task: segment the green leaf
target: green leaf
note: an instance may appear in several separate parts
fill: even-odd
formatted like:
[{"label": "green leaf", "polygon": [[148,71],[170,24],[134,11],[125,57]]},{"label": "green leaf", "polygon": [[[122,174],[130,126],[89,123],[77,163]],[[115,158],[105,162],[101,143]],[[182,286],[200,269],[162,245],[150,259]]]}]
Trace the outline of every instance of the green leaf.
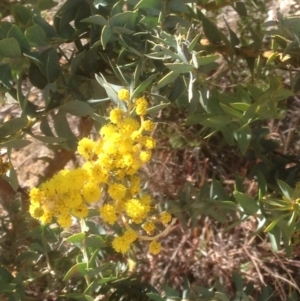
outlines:
[{"label": "green leaf", "polygon": [[13,13],[15,20],[16,21],[20,22],[23,26],[26,26],[31,20],[33,14],[32,13],[28,8],[23,5],[17,4],[12,5]]},{"label": "green leaf", "polygon": [[233,4],[233,6],[237,13],[242,17],[247,17],[247,11],[246,7],[244,3],[240,1],[235,1]]},{"label": "green leaf", "polygon": [[[220,107],[222,108],[224,112],[233,117],[238,119],[242,119],[243,117],[242,113],[241,113],[238,111],[222,103],[220,103]],[[223,97],[221,96],[220,96],[221,98]]]},{"label": "green leaf", "polygon": [[94,249],[99,249],[107,247],[102,237],[98,235],[90,235],[85,238],[85,245]]},{"label": "green leaf", "polygon": [[283,194],[288,200],[292,200],[294,192],[294,190],[286,183],[278,179],[277,182]]},{"label": "green leaf", "polygon": [[180,297],[180,295],[178,291],[170,287],[164,287],[164,290],[166,297],[171,298],[171,299]]},{"label": "green leaf", "polygon": [[[122,12],[123,11],[124,3],[121,1],[117,1],[117,3],[115,3],[111,9],[110,13],[112,17],[113,16],[117,14]],[[134,0],[136,1],[133,3],[129,2],[131,6],[136,4],[138,0]],[[104,2],[107,0],[97,0],[101,2],[103,1]]]},{"label": "green leaf", "polygon": [[18,191],[17,190],[19,187],[18,177],[16,172],[14,168],[11,168],[9,171],[9,177],[7,179],[9,183],[13,189],[14,191]]},{"label": "green leaf", "polygon": [[140,23],[142,23],[146,25],[151,28],[156,28],[158,24],[158,18],[154,16],[144,16],[140,21]]},{"label": "green leaf", "polygon": [[36,252],[30,251],[24,251],[19,255],[17,257],[17,261],[22,262],[24,262],[26,265],[28,262],[32,262],[37,261],[40,256],[41,255]]},{"label": "green leaf", "polygon": [[42,53],[41,58],[41,62],[43,63],[39,66],[41,70],[48,80],[48,82],[52,82],[56,80],[59,75],[60,71],[60,68],[58,60],[58,56],[55,48],[51,47]]},{"label": "green leaf", "polygon": [[157,84],[156,88],[159,89],[160,89],[165,86],[172,82],[176,81],[175,80],[179,75],[179,73],[172,71],[170,72],[161,79],[159,81]]},{"label": "green leaf", "polygon": [[0,127],[0,139],[2,139],[8,136],[12,135],[16,133],[27,126],[28,120],[26,116],[21,116],[7,121],[3,124]]},{"label": "green leaf", "polygon": [[279,222],[287,217],[288,217],[292,214],[291,213],[287,213],[285,214],[284,214],[275,219],[268,225],[264,231],[267,232],[269,232],[273,230],[273,229],[278,223]]},{"label": "green leaf", "polygon": [[103,49],[105,49],[108,42],[113,35],[113,30],[110,25],[105,25],[102,30],[101,37],[101,43],[103,47]]},{"label": "green leaf", "polygon": [[278,252],[278,251],[280,247],[281,240],[281,236],[279,227],[274,227],[270,232],[269,230],[268,234],[270,241],[272,249],[274,252]]},{"label": "green leaf", "polygon": [[274,293],[274,290],[268,286],[265,286],[263,289],[261,294],[258,300],[256,301],[260,301],[273,300],[271,299]]},{"label": "green leaf", "polygon": [[134,8],[134,10],[138,9],[139,8],[144,8],[155,9],[159,11],[161,11],[163,8],[163,2],[160,0],[142,0],[138,2]]},{"label": "green leaf", "polygon": [[132,11],[126,11],[121,13],[120,13],[113,16],[109,19],[109,22],[112,27],[116,26],[121,27],[123,27],[126,23],[128,21],[134,16],[136,15],[136,13]]},{"label": "green leaf", "polygon": [[47,85],[48,81],[46,77],[42,72],[38,66],[34,63],[30,62],[29,71],[28,73],[29,79],[33,86],[34,86],[40,89],[44,89]]},{"label": "green leaf", "polygon": [[80,21],[83,22],[97,25],[104,26],[108,24],[108,23],[107,19],[100,15],[95,15],[91,16]]},{"label": "green leaf", "polygon": [[252,134],[250,127],[247,124],[236,131],[234,133],[235,138],[237,141],[239,146],[242,153],[243,154],[245,154],[249,146],[251,140]]},{"label": "green leaf", "polygon": [[165,66],[171,70],[178,73],[185,73],[190,72],[195,68],[191,65],[190,65],[183,63],[165,63]]},{"label": "green leaf", "polygon": [[227,28],[229,32],[230,41],[232,46],[233,47],[234,47],[240,44],[240,41],[238,37],[234,31],[230,28],[225,18],[224,19],[224,20],[226,24]]},{"label": "green leaf", "polygon": [[[231,119],[232,118],[227,115],[221,115],[210,117],[208,117],[208,119],[206,114],[201,116],[197,115],[199,119],[198,122],[199,123],[207,127],[211,127],[215,129],[218,129],[223,128],[230,123]],[[192,118],[188,118],[189,120],[192,119],[193,116],[190,117]]]},{"label": "green leaf", "polygon": [[[163,27],[167,29],[170,29],[175,28],[179,25],[183,27],[187,28],[192,25],[185,19],[173,14],[170,14],[161,20],[163,20]],[[159,15],[162,16],[163,16],[163,14]]]},{"label": "green leaf", "polygon": [[18,42],[15,38],[8,38],[0,40],[0,56],[4,57],[5,58],[18,58],[22,56],[21,51],[21,49]]},{"label": "green leaf", "polygon": [[204,32],[207,39],[211,42],[215,44],[219,44],[222,40],[222,38],[219,30],[215,23],[213,22],[205,16],[202,12],[198,11],[198,13],[199,17],[202,22]]},{"label": "green leaf", "polygon": [[206,65],[216,61],[216,60],[220,58],[220,55],[213,55],[201,56],[201,53],[195,53],[195,57],[197,61],[197,64],[200,66]]},{"label": "green leaf", "polygon": [[30,46],[25,36],[21,30],[15,25],[13,25],[10,29],[7,35],[7,38],[15,38],[17,41],[23,53],[24,52],[30,52],[31,47]]},{"label": "green leaf", "polygon": [[82,232],[84,233],[78,233],[74,234],[67,238],[66,239],[67,242],[72,243],[83,243],[86,236],[86,233]]},{"label": "green leaf", "polygon": [[149,95],[159,102],[165,103],[169,103],[170,101],[170,100],[158,94],[150,93],[149,94]]},{"label": "green leaf", "polygon": [[0,143],[0,148],[12,148],[19,149],[23,148],[32,143],[32,141],[20,139],[15,139],[17,140],[12,140],[2,143]]},{"label": "green leaf", "polygon": [[59,144],[63,142],[67,141],[67,138],[60,137],[48,136],[43,136],[35,135],[31,133],[31,136],[38,140],[43,142],[44,143],[49,144],[47,143],[52,144],[57,144],[55,143]]},{"label": "green leaf", "polygon": [[164,103],[162,104],[158,104],[160,105],[153,106],[147,110],[147,114],[153,114],[159,111],[160,111],[170,105],[170,103]]},{"label": "green leaf", "polygon": [[298,72],[296,79],[294,82],[293,87],[294,93],[296,93],[300,91],[300,72]]},{"label": "green leaf", "polygon": [[76,140],[77,140],[75,136],[71,130],[67,119],[66,116],[66,112],[60,110],[53,118],[55,130],[58,136],[62,138],[67,138],[66,142],[66,147],[73,149],[76,149],[77,145]]},{"label": "green leaf", "polygon": [[43,0],[41,1],[37,1],[36,4],[36,8],[37,8],[42,11],[44,10],[48,10],[56,6],[58,3],[52,0]]},{"label": "green leaf", "polygon": [[90,105],[82,101],[71,101],[60,107],[59,107],[60,109],[69,113],[72,115],[79,116],[79,117],[84,116],[88,116],[92,114],[93,112],[93,110]]},{"label": "green leaf", "polygon": [[249,215],[253,215],[256,214],[259,209],[259,206],[256,200],[242,193],[235,191],[233,194],[236,200],[239,204],[245,213]]},{"label": "green leaf", "polygon": [[189,13],[189,11],[187,5],[185,5],[185,1],[181,0],[169,0],[167,3],[167,9],[171,11],[174,11],[182,13]]},{"label": "green leaf", "polygon": [[0,67],[0,83],[2,83],[6,88],[10,89],[12,87],[13,81],[12,75],[11,68],[9,64],[1,64]]},{"label": "green leaf", "polygon": [[230,103],[230,107],[231,106],[236,109],[241,111],[245,111],[244,112],[248,110],[250,106],[249,104],[245,103]]},{"label": "green leaf", "polygon": [[57,36],[57,34],[54,28],[47,22],[41,17],[37,15],[34,15],[32,19],[33,23],[39,25],[45,32],[48,38],[52,38]]},{"label": "green leaf", "polygon": [[235,285],[235,287],[238,292],[242,292],[243,290],[243,288],[244,286],[242,277],[237,273],[235,272],[233,272],[232,277],[232,279]]},{"label": "green leaf", "polygon": [[25,31],[25,35],[29,43],[33,46],[43,46],[48,44],[46,32],[42,29],[42,27],[36,24],[34,25],[30,27]]},{"label": "green leaf", "polygon": [[96,74],[96,76],[95,74],[96,79],[100,85],[104,88],[109,98],[118,106],[123,110],[126,112],[127,109],[124,103],[120,100],[119,99],[116,92],[108,82],[103,78]]},{"label": "green leaf", "polygon": [[131,98],[133,98],[137,97],[140,93],[144,92],[147,88],[153,81],[157,76],[157,72],[156,74],[153,74],[149,76],[146,80],[142,81],[142,82],[133,92],[131,96]]},{"label": "green leaf", "polygon": [[216,300],[221,301],[230,301],[230,299],[224,294],[226,293],[220,292],[216,292],[215,295]]},{"label": "green leaf", "polygon": [[75,75],[80,65],[84,59],[86,55],[87,54],[85,50],[79,53],[72,59],[71,66],[71,75]]},{"label": "green leaf", "polygon": [[14,280],[14,278],[8,270],[4,267],[0,266],[0,277],[1,281],[4,281],[8,283]]},{"label": "green leaf", "polygon": [[54,135],[48,121],[47,116],[44,116],[41,120],[40,125],[40,129],[42,133],[46,136],[49,136],[54,137]]},{"label": "green leaf", "polygon": [[113,28],[113,32],[116,34],[123,35],[130,35],[134,33],[135,32],[129,29],[124,27],[114,26],[115,27],[111,27]]},{"label": "green leaf", "polygon": [[72,267],[66,274],[63,279],[63,281],[67,281],[71,279],[72,278],[82,277],[86,275],[87,273],[87,264],[85,263],[78,263]]},{"label": "green leaf", "polygon": [[158,295],[159,294],[153,293],[146,293],[146,294],[151,300],[156,301],[166,301],[166,300]]}]

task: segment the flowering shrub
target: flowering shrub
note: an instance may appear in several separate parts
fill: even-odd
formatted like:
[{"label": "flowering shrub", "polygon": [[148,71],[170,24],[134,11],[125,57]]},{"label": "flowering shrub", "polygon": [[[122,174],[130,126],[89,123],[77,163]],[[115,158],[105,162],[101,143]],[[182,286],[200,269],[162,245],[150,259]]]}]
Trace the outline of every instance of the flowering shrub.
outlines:
[{"label": "flowering shrub", "polygon": [[[163,0],[38,0],[1,0],[0,9],[0,100],[13,105],[17,113],[7,117],[0,106],[0,148],[5,157],[0,158],[0,204],[4,209],[0,214],[0,296],[14,301],[35,300],[123,301],[146,300],[219,300],[240,299],[267,300],[271,298],[299,300],[295,290],[299,279],[291,281],[290,273],[284,284],[277,282],[285,277],[274,274],[270,282],[260,270],[271,256],[265,257],[252,235],[258,235],[276,251],[284,247],[286,256],[293,257],[293,246],[299,242],[300,224],[299,163],[299,146],[295,147],[300,136],[290,115],[300,89],[300,17],[267,12],[277,1]],[[175,182],[161,183],[168,198],[156,206],[151,197],[142,188],[141,168],[151,160],[158,140],[162,142],[163,152],[176,153],[176,160],[172,160]],[[37,176],[38,185],[30,190],[28,203],[27,187],[19,184],[14,159],[15,149],[22,149],[37,139],[53,151],[53,156],[40,158],[49,164],[42,172],[44,182]],[[160,238],[169,232],[177,218],[179,232],[172,235],[179,237],[185,231],[182,243],[168,239],[165,252],[150,263],[151,270],[144,279],[134,273],[149,267],[145,257],[136,259],[138,247],[146,244],[153,256],[161,251]],[[240,253],[248,253],[258,276],[254,285],[246,284],[238,273],[249,279],[251,263],[245,264],[243,255],[231,262],[226,251],[231,246]],[[72,170],[61,170],[76,151],[85,160],[82,165]],[[151,135],[156,125],[147,116],[158,113],[162,126],[157,141]],[[183,294],[164,286],[161,294],[154,288],[167,283],[181,288]],[[106,119],[106,101],[112,101],[116,106]],[[81,232],[75,234],[67,228],[80,221]],[[211,263],[222,265],[219,273],[215,276],[211,271]],[[147,280],[150,272],[161,277],[155,284]],[[237,232],[245,220],[251,224],[244,233]],[[214,255],[214,246],[225,246],[221,256]],[[95,140],[88,138],[92,128],[97,130],[99,138]],[[262,254],[265,260],[256,265],[253,254]],[[70,122],[69,115],[77,116],[78,129]],[[225,265],[238,272],[231,277]],[[163,260],[168,260],[171,252],[171,260],[162,271]],[[242,250],[240,242],[246,237],[247,241]],[[132,269],[131,260],[138,266]],[[67,154],[66,158],[57,154]]]},{"label": "flowering shrub", "polygon": [[[86,161],[83,166],[73,170],[63,170],[37,188],[31,189],[30,194],[31,203],[29,211],[32,216],[45,224],[50,223],[55,218],[60,226],[66,228],[72,225],[72,217],[83,219],[87,217],[89,206],[94,203],[98,203],[105,191],[109,195],[109,200],[101,200],[99,211],[100,216],[105,223],[112,225],[119,223],[124,229],[123,235],[114,238],[112,245],[117,252],[126,253],[129,249],[131,244],[137,239],[150,240],[149,251],[154,254],[159,253],[161,248],[158,238],[168,231],[163,232],[154,236],[146,236],[139,233],[144,231],[147,235],[152,235],[159,231],[159,226],[168,225],[171,221],[171,216],[167,211],[157,215],[150,196],[141,191],[141,180],[138,172],[142,166],[151,159],[152,151],[156,146],[156,141],[148,134],[154,130],[155,124],[150,120],[145,120],[148,104],[146,98],[142,97],[131,101],[129,91],[125,89],[121,89],[118,94],[119,99],[127,103],[127,112],[119,108],[111,110],[109,118],[110,123],[103,126],[100,131],[100,136],[97,141],[87,138],[81,139],[78,144],[78,152]],[[140,122],[129,116],[132,108],[140,118]],[[136,229],[136,225],[143,226]]]}]

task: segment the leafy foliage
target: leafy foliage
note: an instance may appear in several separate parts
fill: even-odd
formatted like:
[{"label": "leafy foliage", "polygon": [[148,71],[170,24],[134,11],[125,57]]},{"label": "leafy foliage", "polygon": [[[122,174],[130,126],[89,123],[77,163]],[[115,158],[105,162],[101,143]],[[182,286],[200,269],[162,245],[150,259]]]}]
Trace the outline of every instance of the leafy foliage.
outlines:
[{"label": "leafy foliage", "polygon": [[[299,57],[300,53],[300,17],[278,14],[277,19],[253,26],[255,20],[252,13],[265,5],[263,1],[244,1],[124,0],[103,1],[65,0],[59,8],[53,0],[2,1],[0,5],[0,91],[8,101],[20,105],[21,115],[0,124],[0,148],[6,148],[9,157],[13,149],[21,149],[29,144],[28,135],[45,143],[48,147],[75,152],[80,137],[76,136],[70,126],[68,116],[72,115],[93,123],[83,135],[88,135],[92,126],[98,131],[106,122],[106,111],[111,102],[126,110],[116,95],[120,89],[127,88],[133,98],[145,95],[152,105],[147,111],[154,119],[162,109],[184,115],[185,125],[194,128],[199,140],[220,136],[220,145],[230,145],[239,156],[253,164],[247,176],[258,182],[257,194],[249,196],[243,186],[244,177],[236,176],[234,191],[228,192],[217,177],[199,189],[189,184],[177,194],[177,202],[169,201],[167,205],[184,227],[195,223],[200,216],[210,216],[222,225],[230,220],[229,229],[253,217],[258,223],[257,233],[268,232],[273,250],[279,250],[283,241],[287,256],[293,256],[293,243],[299,239],[299,186],[298,182],[299,162],[295,155],[281,153],[281,146],[271,138],[265,126],[267,121],[282,118],[287,109],[286,100],[296,95],[300,89]],[[129,274],[127,265],[120,256],[115,259],[107,230],[92,220],[87,220],[80,234],[65,233],[58,227],[39,225],[20,209],[16,199],[1,219],[2,232],[0,265],[0,295],[8,296],[9,300],[28,300],[28,291],[37,284],[48,294],[55,291],[61,300],[97,300],[97,295],[104,295],[107,300],[178,300],[182,299],[201,300],[249,300],[252,293],[251,284],[245,284],[239,274],[233,274],[236,296],[228,296],[220,283],[210,288],[190,285],[187,281],[182,294],[166,286],[163,296],[148,283],[141,281],[139,276]],[[220,9],[229,5],[238,13],[238,24],[219,20]],[[19,186],[17,176],[12,165],[8,173],[6,166],[0,176],[16,190]],[[273,294],[272,287],[264,287],[259,300],[268,300]],[[42,96],[38,103],[31,101],[31,96],[37,89]],[[56,12],[51,23],[44,15],[55,7]],[[40,135],[33,132],[36,124],[40,127]],[[297,293],[292,293],[289,300],[297,300]],[[10,245],[12,232],[16,240]]]}]

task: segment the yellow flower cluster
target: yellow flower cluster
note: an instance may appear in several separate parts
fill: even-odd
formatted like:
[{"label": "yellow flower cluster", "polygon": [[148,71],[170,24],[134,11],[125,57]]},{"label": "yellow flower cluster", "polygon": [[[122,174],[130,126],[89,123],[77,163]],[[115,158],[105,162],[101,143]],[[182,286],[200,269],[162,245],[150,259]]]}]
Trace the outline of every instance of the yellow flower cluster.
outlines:
[{"label": "yellow flower cluster", "polygon": [[[72,217],[83,218],[87,217],[89,204],[99,201],[103,191],[109,196],[100,206],[99,213],[105,223],[112,225],[117,222],[125,227],[123,236],[115,237],[112,243],[113,248],[118,252],[124,253],[128,251],[131,245],[137,238],[141,239],[150,240],[149,251],[154,254],[158,254],[161,248],[156,239],[161,235],[159,234],[153,237],[143,236],[140,232],[145,231],[147,235],[152,235],[157,231],[156,224],[166,225],[170,223],[172,219],[170,214],[166,212],[161,213],[158,218],[149,215],[155,210],[151,206],[151,197],[147,194],[142,194],[140,177],[138,173],[141,167],[151,159],[152,151],[156,146],[156,140],[147,134],[154,130],[154,122],[143,119],[148,107],[148,103],[145,97],[138,98],[135,103],[131,103],[129,91],[122,88],[117,96],[123,101],[127,102],[129,108],[135,108],[137,115],[141,116],[139,122],[129,116],[129,109],[126,114],[121,108],[116,108],[111,111],[109,117],[110,123],[102,127],[100,131],[100,137],[97,141],[87,138],[81,139],[78,144],[78,152],[86,161],[83,166],[74,170],[63,170],[37,188],[31,189],[30,194],[31,203],[29,211],[32,216],[38,219],[43,223],[49,223],[55,218],[62,227],[69,227],[72,222]],[[137,225],[141,225],[139,231],[132,230],[132,224],[136,230]]]}]

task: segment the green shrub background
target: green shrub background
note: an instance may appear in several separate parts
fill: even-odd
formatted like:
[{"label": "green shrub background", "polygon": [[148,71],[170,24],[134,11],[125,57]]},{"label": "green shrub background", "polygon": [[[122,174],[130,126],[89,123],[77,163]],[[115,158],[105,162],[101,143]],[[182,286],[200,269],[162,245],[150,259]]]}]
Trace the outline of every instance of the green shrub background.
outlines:
[{"label": "green shrub background", "polygon": [[[0,295],[3,300],[293,300],[298,300],[300,291],[297,273],[300,205],[298,127],[300,76],[300,17],[278,12],[273,20],[267,21],[267,13],[272,1],[142,0],[69,0],[58,3],[51,0],[32,0],[28,1],[0,1],[0,86],[2,107],[12,103],[19,107],[18,115],[0,120],[0,149],[5,153],[1,166],[4,170],[0,180],[1,221],[0,242]],[[121,106],[116,92],[123,87],[129,88],[133,99],[144,95],[149,101],[148,116],[158,124],[154,133],[158,145],[152,161],[141,173],[146,187],[156,199],[156,207],[161,211],[166,209],[178,220],[174,228],[162,241],[163,249],[161,255],[149,257],[143,244],[136,244],[126,256],[117,255],[111,247],[112,232],[118,233],[119,227],[105,227],[92,211],[82,230],[75,226],[64,230],[55,225],[41,225],[28,214],[28,188],[20,183],[12,158],[16,151],[20,152],[38,139],[53,152],[52,158],[42,158],[48,165],[38,179],[38,185],[49,179],[71,161],[76,162],[75,153],[79,139],[89,135],[93,138],[105,122],[112,107]]]}]

